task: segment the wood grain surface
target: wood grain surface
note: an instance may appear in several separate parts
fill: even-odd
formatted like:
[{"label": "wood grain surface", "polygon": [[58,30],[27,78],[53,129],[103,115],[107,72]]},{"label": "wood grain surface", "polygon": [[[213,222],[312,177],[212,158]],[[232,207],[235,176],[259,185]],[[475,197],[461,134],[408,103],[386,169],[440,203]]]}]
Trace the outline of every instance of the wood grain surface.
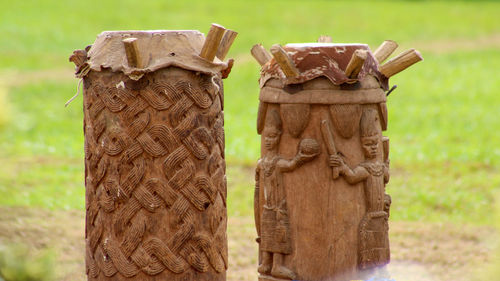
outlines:
[{"label": "wood grain surface", "polygon": [[[282,89],[264,86],[261,91],[261,103],[265,102],[266,106],[259,109],[259,130],[261,134],[261,157],[256,169],[256,184],[255,207],[258,239],[260,243],[259,280],[289,280],[342,281],[355,279],[389,262],[388,221],[390,198],[385,193],[385,185],[388,180],[388,149],[388,139],[382,136],[382,128],[386,129],[387,115],[385,104],[383,89],[373,89],[373,77],[368,76],[358,83],[371,87],[348,90],[336,89],[334,85],[327,91],[322,79],[308,81],[307,89],[290,94]],[[285,240],[292,248],[272,247],[267,244],[284,245]],[[328,130],[322,130],[322,122],[330,124]],[[332,168],[336,171],[338,177],[332,177]]]},{"label": "wood grain surface", "polygon": [[224,280],[227,267],[226,208],[226,190],[222,96],[220,78],[209,75],[197,75],[193,72],[173,67],[169,67],[145,75],[137,81],[129,79],[126,75],[109,71],[96,72],[91,71],[84,79],[85,184],[86,188],[86,269],[89,280],[180,280]]}]

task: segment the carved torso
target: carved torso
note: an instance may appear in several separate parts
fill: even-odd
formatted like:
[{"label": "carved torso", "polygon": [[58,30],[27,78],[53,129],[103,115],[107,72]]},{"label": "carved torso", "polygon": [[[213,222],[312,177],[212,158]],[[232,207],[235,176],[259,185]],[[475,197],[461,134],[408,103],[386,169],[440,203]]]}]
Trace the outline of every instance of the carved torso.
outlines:
[{"label": "carved torso", "polygon": [[383,211],[384,207],[384,197],[385,191],[384,176],[385,166],[382,162],[379,161],[375,162],[364,162],[359,165],[364,168],[369,174],[365,181],[365,192],[367,207],[367,212]]},{"label": "carved torso", "polygon": [[271,158],[266,157],[262,160],[263,176],[263,183],[264,195],[265,203],[264,208],[271,209],[275,209],[279,205],[281,201],[285,199],[281,180],[280,179],[280,172],[277,163],[280,158],[279,156],[275,156]]},{"label": "carved torso", "polygon": [[265,157],[260,161],[261,169],[261,179],[264,197],[264,202],[261,225],[261,249],[264,251],[288,254],[291,252],[291,242],[289,238],[289,223],[288,212],[286,204],[286,197],[282,179],[281,169],[278,164],[280,160],[284,160],[279,156]]}]

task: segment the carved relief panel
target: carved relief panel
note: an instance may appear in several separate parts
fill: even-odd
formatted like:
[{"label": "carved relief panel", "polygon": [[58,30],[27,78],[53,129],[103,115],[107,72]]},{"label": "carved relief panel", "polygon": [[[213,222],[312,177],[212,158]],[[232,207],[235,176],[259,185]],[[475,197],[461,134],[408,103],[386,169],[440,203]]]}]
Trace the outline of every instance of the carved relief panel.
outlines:
[{"label": "carved relief panel", "polygon": [[367,45],[359,44],[289,44],[284,47],[275,44],[271,49],[272,57],[259,45],[254,46],[251,52],[262,66],[260,84],[260,102],[257,120],[257,131],[261,136],[261,157],[256,167],[255,215],[259,246],[259,280],[334,280],[341,281],[355,279],[387,264],[390,260],[388,232],[388,222],[391,199],[384,191],[389,178],[389,147],[388,138],[381,135],[387,128],[386,94],[389,75],[379,69],[380,54],[372,54]]}]

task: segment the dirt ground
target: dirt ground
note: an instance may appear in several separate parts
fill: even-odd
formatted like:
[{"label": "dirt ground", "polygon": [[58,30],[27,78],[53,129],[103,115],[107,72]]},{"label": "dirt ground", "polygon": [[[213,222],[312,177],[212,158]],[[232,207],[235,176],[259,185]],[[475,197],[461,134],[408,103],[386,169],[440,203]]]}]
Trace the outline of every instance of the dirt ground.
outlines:
[{"label": "dirt ground", "polygon": [[[392,261],[388,269],[393,279],[397,281],[442,281],[449,280],[460,281],[473,280],[482,266],[491,259],[491,254],[497,234],[494,229],[488,227],[457,225],[442,223],[399,222],[390,222]],[[76,281],[85,280],[84,265],[84,213],[80,211],[61,211],[53,212],[28,208],[10,207],[0,207],[0,244],[6,244],[19,243],[27,245],[33,249],[40,249],[48,247],[54,248],[57,253],[57,273],[59,281]],[[228,231],[230,258],[230,267],[228,271],[228,280],[257,280],[256,267],[257,260],[256,255],[255,231],[253,227],[253,219],[249,217],[239,218],[229,218]]]}]

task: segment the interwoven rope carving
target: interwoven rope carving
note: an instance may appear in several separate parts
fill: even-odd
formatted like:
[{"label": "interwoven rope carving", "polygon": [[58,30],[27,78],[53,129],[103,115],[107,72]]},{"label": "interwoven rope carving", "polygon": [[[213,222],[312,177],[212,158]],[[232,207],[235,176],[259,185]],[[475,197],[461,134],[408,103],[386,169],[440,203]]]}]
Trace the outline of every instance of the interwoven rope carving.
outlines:
[{"label": "interwoven rope carving", "polygon": [[214,271],[219,274],[227,269],[226,206],[226,190],[222,102],[223,94],[220,79],[178,69],[168,68],[147,75],[138,81],[134,81],[121,74],[105,71],[96,73],[92,72],[84,79],[84,114],[86,185],[86,267],[89,278],[96,278],[102,274],[108,278],[118,273],[127,278],[133,277],[142,272],[147,275],[157,275],[167,270],[173,273],[182,273],[194,270],[198,272]]}]

